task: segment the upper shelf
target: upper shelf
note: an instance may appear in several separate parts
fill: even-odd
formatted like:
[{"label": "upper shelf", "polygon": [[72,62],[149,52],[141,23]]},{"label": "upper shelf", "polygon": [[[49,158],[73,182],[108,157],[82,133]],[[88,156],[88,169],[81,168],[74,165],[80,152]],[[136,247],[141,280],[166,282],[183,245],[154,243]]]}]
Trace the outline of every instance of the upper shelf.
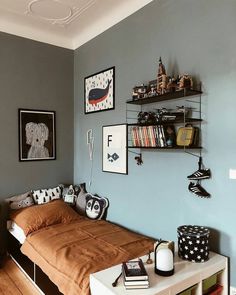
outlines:
[{"label": "upper shelf", "polygon": [[140,99],[134,100],[128,100],[127,103],[130,104],[141,105],[158,102],[162,101],[175,99],[183,97],[192,96],[202,94],[202,91],[190,89],[182,89],[184,90],[177,91],[170,93],[166,93],[161,95],[148,97]]}]

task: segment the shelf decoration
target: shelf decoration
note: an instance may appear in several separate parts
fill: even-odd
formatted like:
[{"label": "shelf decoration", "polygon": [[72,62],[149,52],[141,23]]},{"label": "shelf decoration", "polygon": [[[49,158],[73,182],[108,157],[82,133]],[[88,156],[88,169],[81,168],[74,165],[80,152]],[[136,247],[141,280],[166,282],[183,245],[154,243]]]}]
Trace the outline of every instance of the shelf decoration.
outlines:
[{"label": "shelf decoration", "polygon": [[124,174],[128,174],[127,159],[127,124],[122,124],[120,125],[115,125],[103,126],[103,143],[102,168],[103,172],[108,172]]},{"label": "shelf decoration", "polygon": [[161,57],[160,56],[159,62],[157,78],[157,94],[163,94],[167,92],[167,81],[168,77],[167,77],[165,68],[162,62]]},{"label": "shelf decoration", "polygon": [[192,95],[191,90],[193,90],[193,80],[191,76],[187,74],[181,74],[177,77],[173,76],[168,76],[164,65],[160,56],[158,67],[157,76],[156,80],[150,81],[148,85],[142,84],[134,87],[133,90],[132,97],[133,101],[138,100],[138,101],[143,99],[146,100],[153,97],[161,97],[160,100],[164,100],[169,99],[168,93],[169,94],[176,92],[183,92],[183,94],[175,95],[178,97],[184,96],[190,95]]},{"label": "shelf decoration", "polygon": [[112,67],[94,74],[89,76],[84,79],[84,110],[85,114],[97,112],[114,109],[115,103],[114,99],[115,97],[115,67]]}]

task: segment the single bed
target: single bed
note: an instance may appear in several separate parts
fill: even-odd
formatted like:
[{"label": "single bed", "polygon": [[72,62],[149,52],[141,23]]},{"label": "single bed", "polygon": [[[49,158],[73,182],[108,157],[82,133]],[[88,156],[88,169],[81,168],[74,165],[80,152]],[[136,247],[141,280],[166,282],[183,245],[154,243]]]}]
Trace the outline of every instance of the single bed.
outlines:
[{"label": "single bed", "polygon": [[[91,220],[78,214],[61,200],[57,200],[46,204],[33,206],[19,210],[11,214],[11,218],[14,222],[9,232],[9,252],[45,294],[86,295],[90,294],[89,285],[89,275],[94,272],[101,270],[120,263],[127,260],[147,254],[153,247],[153,240],[145,236],[130,231],[119,226],[104,220]],[[17,236],[16,231],[21,232],[21,236]]]}]

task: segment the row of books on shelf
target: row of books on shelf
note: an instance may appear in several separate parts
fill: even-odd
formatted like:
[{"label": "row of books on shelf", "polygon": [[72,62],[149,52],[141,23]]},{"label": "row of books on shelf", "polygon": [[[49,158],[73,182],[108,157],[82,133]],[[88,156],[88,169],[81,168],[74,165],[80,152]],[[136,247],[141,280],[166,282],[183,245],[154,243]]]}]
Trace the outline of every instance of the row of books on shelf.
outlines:
[{"label": "row of books on shelf", "polygon": [[156,125],[154,126],[134,126],[130,128],[132,146],[143,147],[161,147],[174,146],[175,144],[176,138],[174,126],[170,125],[166,126],[160,125]]},{"label": "row of books on shelf", "polygon": [[122,270],[124,285],[126,289],[144,289],[149,288],[149,278],[142,260],[140,259],[138,260],[130,261],[122,263]]}]

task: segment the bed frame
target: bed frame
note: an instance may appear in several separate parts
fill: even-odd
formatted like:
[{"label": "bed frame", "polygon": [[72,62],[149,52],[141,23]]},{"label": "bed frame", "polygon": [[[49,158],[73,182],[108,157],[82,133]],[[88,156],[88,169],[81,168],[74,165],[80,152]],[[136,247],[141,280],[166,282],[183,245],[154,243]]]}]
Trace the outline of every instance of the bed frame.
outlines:
[{"label": "bed frame", "polygon": [[41,269],[26,256],[20,251],[21,244],[9,231],[8,234],[8,252],[9,254],[15,262],[27,276],[30,280],[39,290],[42,294],[49,295],[63,295],[58,289],[57,287]]}]

